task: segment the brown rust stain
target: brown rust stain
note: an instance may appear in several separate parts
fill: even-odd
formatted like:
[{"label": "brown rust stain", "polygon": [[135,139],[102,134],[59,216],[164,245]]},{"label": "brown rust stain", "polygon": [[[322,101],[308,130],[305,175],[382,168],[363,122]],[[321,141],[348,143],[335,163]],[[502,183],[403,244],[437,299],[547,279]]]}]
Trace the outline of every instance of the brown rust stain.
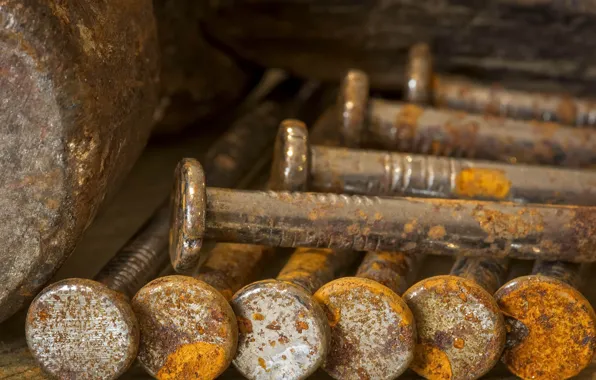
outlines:
[{"label": "brown rust stain", "polygon": [[411,365],[411,369],[413,370],[421,376],[428,379],[439,379],[450,380],[452,377],[452,372],[449,360],[446,354],[438,348],[427,344],[417,344],[416,347],[414,359]]},{"label": "brown rust stain", "polygon": [[407,125],[414,130],[415,130],[418,123],[418,119],[421,117],[425,110],[421,107],[413,104],[407,104],[402,106],[400,111],[397,115],[397,125]]},{"label": "brown rust stain", "polygon": [[308,330],[309,328],[309,326],[307,322],[299,320],[296,320],[295,325],[295,327],[298,333],[302,333],[304,330]]},{"label": "brown rust stain", "polygon": [[259,366],[261,366],[266,372],[270,372],[269,371],[267,368],[265,360],[261,357],[259,357],[258,360]]},{"label": "brown rust stain", "polygon": [[249,319],[241,317],[242,316],[237,316],[238,328],[240,333],[243,334],[248,334],[253,332],[252,323]]},{"label": "brown rust stain", "polygon": [[[547,379],[561,379],[575,376],[592,361],[596,350],[596,316],[588,301],[576,290],[565,283],[543,276],[525,276],[512,281],[499,290],[495,295],[499,306],[508,319],[508,341],[513,343],[506,347],[502,359],[510,371],[522,378]],[[518,325],[526,327],[522,329],[514,327]]]},{"label": "brown rust stain", "polygon": [[445,237],[446,233],[444,226],[438,225],[430,228],[428,233],[428,237],[435,240],[439,240]]},{"label": "brown rust stain", "polygon": [[574,100],[571,96],[567,95],[563,95],[557,108],[557,113],[558,119],[561,123],[571,125],[575,125],[576,121],[577,110],[577,106]]},{"label": "brown rust stain", "polygon": [[258,313],[254,313],[253,315],[253,319],[259,321],[260,321],[264,320],[264,316],[262,314]]},{"label": "brown rust stain", "polygon": [[544,224],[542,216],[539,212],[525,208],[521,209],[515,214],[507,214],[497,210],[492,210],[487,207],[479,206],[473,210],[472,215],[484,231],[488,234],[487,241],[493,241],[496,239],[503,239],[508,240],[525,238],[533,234],[544,232]]},{"label": "brown rust stain", "polygon": [[480,168],[468,168],[460,171],[457,176],[455,182],[456,185],[455,190],[457,195],[472,198],[480,197],[501,200],[507,198],[510,192],[511,186],[511,182],[507,177],[503,170]]},{"label": "brown rust stain", "polygon": [[159,380],[190,379],[198,379],[209,380],[214,379],[220,375],[230,364],[224,348],[216,344],[204,342],[198,342],[181,346],[173,353],[169,355],[164,366],[159,371],[156,376]]}]

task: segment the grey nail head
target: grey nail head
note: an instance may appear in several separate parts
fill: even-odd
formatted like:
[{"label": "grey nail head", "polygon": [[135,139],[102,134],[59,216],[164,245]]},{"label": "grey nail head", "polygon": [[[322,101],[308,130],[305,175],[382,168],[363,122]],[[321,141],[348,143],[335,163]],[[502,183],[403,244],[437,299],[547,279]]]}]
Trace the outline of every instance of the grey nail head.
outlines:
[{"label": "grey nail head", "polygon": [[239,326],[238,352],[233,362],[234,366],[248,379],[305,379],[321,365],[327,355],[330,332],[326,317],[322,309],[303,288],[287,282],[272,280],[266,280],[251,284],[238,291],[231,302],[237,317]]},{"label": "grey nail head", "polygon": [[27,317],[26,334],[28,346],[43,370],[57,378],[96,379],[115,379],[124,373],[136,358],[139,341],[139,327],[135,316],[125,296],[91,280],[79,279],[68,279],[53,284],[44,289],[36,298],[29,309]]},{"label": "grey nail head", "polygon": [[175,181],[172,199],[172,227],[170,231],[170,254],[172,265],[177,272],[185,272],[193,270],[198,267],[202,258],[201,250],[205,225],[205,211],[206,197],[205,176],[201,165],[195,159],[185,158],[178,165],[175,172]]},{"label": "grey nail head", "polygon": [[238,333],[236,319],[229,303],[216,289],[201,281],[191,277],[174,275],[160,278],[152,281],[141,289],[133,298],[132,306],[139,320],[141,332],[141,341],[139,351],[139,363],[153,376],[164,379],[215,379],[230,365],[236,350]]},{"label": "grey nail head", "polygon": [[297,191],[306,191],[309,172],[309,160],[310,154],[309,149],[308,132],[305,124],[297,120],[289,119],[283,121],[280,126],[276,140],[270,180],[270,188],[274,190]]}]

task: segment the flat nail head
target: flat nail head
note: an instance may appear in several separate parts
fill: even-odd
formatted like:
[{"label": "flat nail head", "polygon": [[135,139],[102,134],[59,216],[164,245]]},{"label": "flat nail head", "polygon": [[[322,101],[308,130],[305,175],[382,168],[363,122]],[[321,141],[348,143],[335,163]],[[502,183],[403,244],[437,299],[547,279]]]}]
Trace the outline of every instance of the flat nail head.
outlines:
[{"label": "flat nail head", "polygon": [[453,380],[479,378],[486,373],[498,362],[505,343],[505,326],[503,318],[495,301],[490,294],[474,282],[455,276],[436,276],[421,281],[409,288],[403,296],[413,314],[416,321],[418,340],[414,359],[411,368],[420,375],[427,378],[447,378]]},{"label": "flat nail head", "polygon": [[231,303],[238,320],[239,330],[238,352],[233,362],[235,367],[248,379],[305,379],[321,365],[328,352],[329,328],[324,312],[321,308],[304,289],[291,283],[274,280],[267,280],[253,283],[238,291],[233,298]]},{"label": "flat nail head", "polygon": [[309,160],[310,154],[309,149],[308,132],[305,124],[297,120],[289,119],[282,122],[278,131],[275,146],[270,181],[270,189],[278,191],[306,191],[309,172]]},{"label": "flat nail head", "polygon": [[496,301],[506,317],[508,330],[507,341],[502,360],[512,373],[524,379],[560,379],[574,377],[593,360],[596,350],[596,318],[593,308],[583,295],[569,285],[553,278],[539,275],[532,275],[517,278],[507,283],[495,293]]},{"label": "flat nail head", "polygon": [[314,297],[326,313],[331,329],[331,341],[328,356],[322,368],[335,379],[357,380],[364,379],[393,379],[401,375],[408,367],[413,359],[416,340],[416,328],[413,316],[405,302],[395,293],[388,288],[374,281],[364,278],[346,277],[329,282],[317,291]]},{"label": "flat nail head", "polygon": [[112,290],[97,282],[84,279],[67,279],[55,283],[47,287],[35,298],[28,311],[26,323],[26,339],[31,352],[44,371],[57,378],[102,379],[116,379],[126,371],[136,358],[139,342],[139,330],[137,320],[125,296]]},{"label": "flat nail head", "polygon": [[205,228],[206,188],[204,172],[199,162],[195,159],[185,158],[176,166],[171,208],[172,213],[170,235],[170,257],[173,268],[178,272],[187,272],[197,269],[202,259],[201,250]]},{"label": "flat nail head", "polygon": [[139,361],[149,374],[160,379],[215,379],[230,365],[236,350],[238,333],[236,319],[230,305],[218,291],[206,283],[191,277],[174,275],[156,279],[144,286],[135,296],[132,301],[132,306],[138,318],[141,332],[141,341],[138,357]]}]

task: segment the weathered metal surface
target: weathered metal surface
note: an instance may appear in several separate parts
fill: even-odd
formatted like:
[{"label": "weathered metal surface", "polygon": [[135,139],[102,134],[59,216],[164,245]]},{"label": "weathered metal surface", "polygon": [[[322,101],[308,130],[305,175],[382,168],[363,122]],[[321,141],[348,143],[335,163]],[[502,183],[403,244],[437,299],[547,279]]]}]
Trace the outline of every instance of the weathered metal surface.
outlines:
[{"label": "weathered metal surface", "polygon": [[550,277],[537,274],[517,278],[509,282],[496,292],[495,297],[501,310],[506,317],[507,329],[507,342],[502,360],[510,371],[523,379],[565,379],[575,376],[593,360],[596,349],[596,316],[589,302],[575,289],[566,283]]},{"label": "weathered metal surface", "polygon": [[590,364],[596,353],[596,316],[590,304],[574,287],[580,284],[582,275],[579,265],[557,261],[536,261],[531,275],[517,278],[508,283],[496,292],[495,296],[506,317],[508,330],[506,347],[502,360],[510,371],[521,378],[551,379],[558,378],[568,378],[576,375]]},{"label": "weathered metal surface", "polygon": [[271,378],[286,379],[305,379],[321,365],[328,352],[329,328],[324,312],[307,291],[301,287],[288,282],[273,280],[265,280],[248,285],[236,293],[231,303],[239,323],[238,351],[233,363],[237,370],[245,377],[249,379]]},{"label": "weathered metal surface", "polygon": [[487,373],[499,360],[505,341],[505,326],[503,318],[495,301],[489,293],[473,281],[454,276],[436,276],[421,281],[410,288],[403,297],[413,314],[416,321],[418,340],[414,360],[410,368],[425,378],[448,379],[476,379]]},{"label": "weathered metal surface", "polygon": [[499,118],[494,116],[467,114],[462,112],[424,108],[415,105],[374,99],[370,103],[370,116],[368,129],[365,137],[367,146],[399,151],[446,156],[484,159],[512,163],[555,165],[570,167],[590,167],[596,163],[596,132],[591,128],[574,128],[550,123],[530,122]]},{"label": "weathered metal surface", "polygon": [[0,272],[0,322],[10,316],[37,293],[70,253],[102,203],[124,178],[142,150],[151,129],[153,111],[156,105],[158,68],[156,35],[151,3],[144,1],[130,0],[118,5],[105,1],[82,1],[66,0],[59,3],[35,0],[11,0],[3,2],[0,11],[0,123],[2,127],[0,165],[0,204],[1,216],[0,235],[5,248],[0,254],[0,263],[4,270]]},{"label": "weathered metal surface", "polygon": [[210,253],[210,257],[200,269],[199,273],[194,277],[208,284],[220,292],[225,299],[230,301],[233,295],[242,287],[257,279],[257,277],[262,270],[266,260],[273,256],[273,249],[263,246],[243,244],[233,244],[219,243]]},{"label": "weathered metal surface", "polygon": [[26,324],[27,343],[36,360],[44,371],[58,378],[74,377],[84,379],[116,379],[130,367],[136,357],[139,341],[139,329],[137,320],[125,296],[97,282],[83,279],[68,279],[52,284],[37,296],[29,309]]},{"label": "weathered metal surface", "polygon": [[368,105],[369,91],[369,86],[368,77],[365,73],[358,70],[350,70],[346,75],[340,87],[337,102],[337,106],[340,116],[339,121],[340,137],[342,146],[356,148],[361,146],[362,134],[358,132],[363,129],[366,117],[366,109]]},{"label": "weathered metal surface", "polygon": [[344,277],[325,284],[313,296],[325,310],[331,329],[331,337],[329,353],[322,368],[335,379],[390,379],[398,377],[407,369],[413,358],[416,339],[416,329],[412,313],[402,299],[396,293],[404,290],[407,285],[406,280],[411,272],[415,272],[416,260],[415,256],[386,252],[368,252],[357,272],[357,277]]},{"label": "weathered metal surface", "polygon": [[280,272],[276,280],[259,281],[245,287],[236,293],[231,302],[239,322],[239,343],[234,365],[248,379],[264,378],[305,379],[321,365],[328,354],[329,336],[329,327],[324,312],[311,296],[319,287],[330,281],[354,262],[356,255],[347,251],[338,251],[327,249],[315,249],[299,248],[291,256]]},{"label": "weathered metal surface", "polygon": [[[591,170],[576,170],[537,166],[500,164],[493,162],[365,150],[360,150],[310,145],[308,132],[303,124],[299,123],[292,126],[293,135],[301,135],[300,139],[293,138],[280,131],[277,142],[286,149],[275,151],[274,160],[277,164],[275,169],[281,184],[278,188],[295,191],[303,190],[291,186],[288,177],[296,172],[302,175],[301,181],[312,191],[385,196],[416,196],[446,198],[478,199],[527,203],[596,205],[596,173]],[[330,128],[326,121],[335,122],[328,117],[317,123],[317,128]],[[295,162],[294,152],[306,152],[299,163]]]},{"label": "weathered metal surface", "polygon": [[273,190],[299,191],[305,191],[309,172],[308,134],[305,124],[297,120],[286,119],[280,125],[276,139],[271,172],[269,184],[269,188]]},{"label": "weathered metal surface", "polygon": [[453,266],[450,273],[451,275],[461,277],[473,281],[479,285],[490,294],[494,294],[496,290],[501,287],[509,269],[509,259],[477,258],[463,257],[459,257]]},{"label": "weathered metal surface", "polygon": [[430,42],[434,46],[438,71],[474,72],[489,78],[507,77],[519,86],[536,77],[560,79],[564,84],[568,81],[584,82],[581,87],[589,93],[594,84],[594,64],[596,56],[592,37],[596,32],[596,12],[591,1],[469,0],[448,0],[424,2],[395,0],[356,2],[349,0],[322,1],[318,0],[298,1],[247,0],[241,1],[209,3],[213,9],[212,15],[206,18],[205,27],[212,36],[232,49],[238,54],[264,66],[286,68],[301,75],[333,81],[352,67],[371,73],[372,87],[399,90],[403,88],[405,63],[409,47],[420,41]]},{"label": "weathered metal surface", "polygon": [[142,288],[135,296],[132,302],[132,306],[139,320],[141,331],[141,347],[138,360],[150,375],[161,379],[213,379],[220,375],[230,364],[236,350],[238,333],[237,322],[233,311],[225,297],[214,288],[204,282],[194,278],[185,276],[169,276],[154,280]]},{"label": "weathered metal surface", "polygon": [[356,277],[366,278],[380,283],[399,295],[403,294],[411,284],[418,271],[420,264],[422,261],[420,256],[412,253],[390,252],[378,251],[380,252],[371,251],[366,254],[357,270]]},{"label": "weathered metal surface", "polygon": [[156,116],[157,125],[154,132],[176,132],[187,126],[218,116],[239,103],[242,99],[257,82],[262,71],[247,62],[243,62],[219,48],[204,34],[200,25],[206,13],[196,1],[188,0],[152,0],[156,20],[160,53],[161,72],[160,76],[161,88],[159,106]]},{"label": "weathered metal surface", "polygon": [[[303,193],[244,191],[215,188],[205,188],[204,184],[191,184],[207,195],[205,205],[188,204],[186,211],[196,210],[205,214],[205,229],[197,232],[197,238],[218,241],[288,247],[298,246],[371,251],[388,251],[415,252],[419,255],[431,254],[561,260],[576,262],[591,262],[595,260],[596,235],[593,231],[595,208],[580,206],[525,205],[503,202],[490,202],[455,200],[400,198],[385,198],[314,193]],[[184,159],[178,170],[186,166],[199,171],[201,166],[196,160]],[[178,183],[177,188],[184,188],[183,183]]]}]

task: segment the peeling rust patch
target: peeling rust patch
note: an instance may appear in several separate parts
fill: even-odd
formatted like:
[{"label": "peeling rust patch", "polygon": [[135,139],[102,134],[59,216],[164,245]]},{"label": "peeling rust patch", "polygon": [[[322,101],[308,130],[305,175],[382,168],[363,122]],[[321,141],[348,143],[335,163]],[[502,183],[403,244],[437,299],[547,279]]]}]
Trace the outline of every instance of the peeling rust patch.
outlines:
[{"label": "peeling rust patch", "polygon": [[476,168],[465,169],[460,171],[456,178],[456,192],[459,196],[473,198],[477,198],[504,199],[508,197],[511,187],[511,182],[506,176],[503,170]]}]

